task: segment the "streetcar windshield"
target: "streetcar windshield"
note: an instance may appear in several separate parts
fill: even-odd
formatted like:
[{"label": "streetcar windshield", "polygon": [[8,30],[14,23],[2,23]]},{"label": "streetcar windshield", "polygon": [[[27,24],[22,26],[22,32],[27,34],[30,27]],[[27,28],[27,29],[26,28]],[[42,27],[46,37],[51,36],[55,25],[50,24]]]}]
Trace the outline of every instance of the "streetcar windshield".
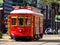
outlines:
[{"label": "streetcar windshield", "polygon": [[27,21],[25,22],[28,27],[31,23],[30,21],[31,17],[27,16],[26,16],[25,20]]},{"label": "streetcar windshield", "polygon": [[24,17],[23,16],[19,16],[18,19],[18,25],[22,26],[23,25],[23,21]]},{"label": "streetcar windshield", "polygon": [[12,25],[16,25],[16,18],[12,18]]}]

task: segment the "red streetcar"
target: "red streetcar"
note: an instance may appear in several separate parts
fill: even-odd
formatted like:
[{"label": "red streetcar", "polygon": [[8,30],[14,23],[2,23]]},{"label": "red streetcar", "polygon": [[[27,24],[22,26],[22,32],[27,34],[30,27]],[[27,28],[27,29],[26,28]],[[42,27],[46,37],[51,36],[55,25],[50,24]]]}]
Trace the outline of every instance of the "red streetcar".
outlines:
[{"label": "red streetcar", "polygon": [[23,39],[21,40],[25,39],[27,40],[28,39],[32,40],[36,39],[37,40],[43,37],[43,14],[34,12],[30,10],[24,9],[19,9],[11,11],[9,16],[8,19],[8,25],[9,33],[11,37],[12,38],[16,40]]}]

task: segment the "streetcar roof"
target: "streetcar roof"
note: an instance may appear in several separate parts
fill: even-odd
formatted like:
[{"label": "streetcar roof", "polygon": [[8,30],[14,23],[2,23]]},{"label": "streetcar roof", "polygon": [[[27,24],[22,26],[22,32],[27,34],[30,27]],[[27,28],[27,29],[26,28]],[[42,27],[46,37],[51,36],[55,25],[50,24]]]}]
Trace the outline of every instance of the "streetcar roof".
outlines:
[{"label": "streetcar roof", "polygon": [[19,13],[26,14],[24,13],[31,14],[29,13],[33,14],[37,14],[43,16],[43,14],[31,11],[31,10],[24,9],[20,9],[18,10],[14,10],[9,13]]}]

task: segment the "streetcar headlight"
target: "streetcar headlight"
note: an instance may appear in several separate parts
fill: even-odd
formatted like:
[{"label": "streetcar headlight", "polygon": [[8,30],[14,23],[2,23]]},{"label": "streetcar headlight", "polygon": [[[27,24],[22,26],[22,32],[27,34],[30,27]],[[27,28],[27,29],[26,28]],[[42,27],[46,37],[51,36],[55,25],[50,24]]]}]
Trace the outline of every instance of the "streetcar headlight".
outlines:
[{"label": "streetcar headlight", "polygon": [[12,36],[14,36],[13,32],[12,34],[11,32]]},{"label": "streetcar headlight", "polygon": [[21,32],[22,32],[22,30],[18,30]]}]

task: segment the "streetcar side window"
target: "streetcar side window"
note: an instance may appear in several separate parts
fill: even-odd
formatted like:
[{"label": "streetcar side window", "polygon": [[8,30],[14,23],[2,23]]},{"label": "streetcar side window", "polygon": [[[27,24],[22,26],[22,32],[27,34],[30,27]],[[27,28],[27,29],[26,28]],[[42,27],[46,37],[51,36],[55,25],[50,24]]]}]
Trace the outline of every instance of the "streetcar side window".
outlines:
[{"label": "streetcar side window", "polygon": [[12,18],[12,25],[16,25],[16,18]]},{"label": "streetcar side window", "polygon": [[43,25],[43,19],[44,18],[40,17],[40,27],[44,26]]},{"label": "streetcar side window", "polygon": [[21,25],[19,26],[23,25],[23,21],[24,17],[23,16],[19,16],[18,19],[18,25]]},{"label": "streetcar side window", "polygon": [[26,15],[25,21],[27,22],[25,22],[28,27],[31,23],[30,21],[31,17],[27,16]]}]

